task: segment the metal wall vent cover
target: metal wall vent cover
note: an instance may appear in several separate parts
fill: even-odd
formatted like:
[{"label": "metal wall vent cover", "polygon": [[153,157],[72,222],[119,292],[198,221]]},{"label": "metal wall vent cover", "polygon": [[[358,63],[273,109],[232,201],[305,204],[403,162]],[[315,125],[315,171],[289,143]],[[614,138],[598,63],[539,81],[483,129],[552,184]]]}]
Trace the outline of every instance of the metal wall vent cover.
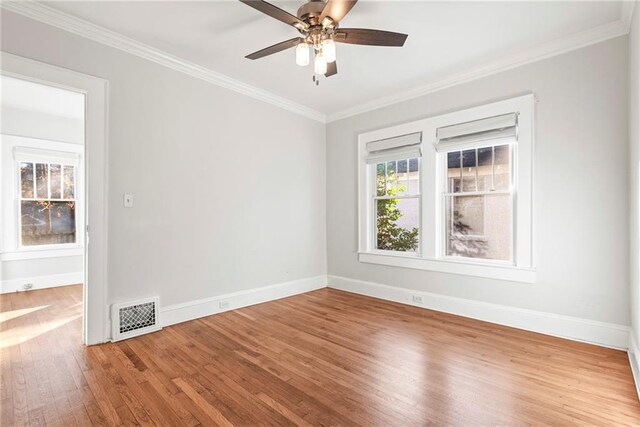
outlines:
[{"label": "metal wall vent cover", "polygon": [[143,334],[160,330],[158,315],[158,297],[126,303],[116,304],[112,305],[112,341],[116,341],[129,338]]}]

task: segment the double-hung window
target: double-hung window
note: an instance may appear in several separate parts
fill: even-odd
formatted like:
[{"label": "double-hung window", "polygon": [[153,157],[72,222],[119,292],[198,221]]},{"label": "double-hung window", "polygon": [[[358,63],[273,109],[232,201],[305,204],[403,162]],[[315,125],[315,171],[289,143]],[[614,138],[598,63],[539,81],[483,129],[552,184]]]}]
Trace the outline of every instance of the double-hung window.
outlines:
[{"label": "double-hung window", "polygon": [[375,250],[419,253],[420,238],[420,150],[421,134],[418,133],[385,140],[373,141],[367,144],[367,161],[372,176],[370,183],[371,210],[373,231],[372,242]]},{"label": "double-hung window", "polygon": [[512,159],[516,147],[517,113],[511,113],[466,123],[447,126],[438,129],[436,150],[438,158],[445,175],[442,180],[442,203],[444,210],[442,231],[444,239],[444,256],[502,261],[511,263],[513,259],[514,189],[513,182]]},{"label": "double-hung window", "polygon": [[19,246],[23,248],[54,245],[58,246],[62,245],[66,246],[78,243],[77,232],[77,171],[78,161],[77,156],[71,153],[54,152],[17,147],[14,154],[18,173],[18,230]]},{"label": "double-hung window", "polygon": [[532,172],[533,134],[533,94],[446,114],[359,135],[359,261],[364,262],[515,281],[535,282],[533,263]]}]

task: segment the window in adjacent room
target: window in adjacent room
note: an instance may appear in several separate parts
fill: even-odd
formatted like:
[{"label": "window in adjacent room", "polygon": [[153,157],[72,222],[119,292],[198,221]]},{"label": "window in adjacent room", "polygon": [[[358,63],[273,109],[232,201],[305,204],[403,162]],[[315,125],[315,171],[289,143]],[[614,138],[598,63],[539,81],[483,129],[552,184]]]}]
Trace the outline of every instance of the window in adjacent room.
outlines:
[{"label": "window in adjacent room", "polygon": [[76,166],[67,164],[20,161],[19,166],[20,198],[19,202],[20,216],[20,239],[22,246],[56,245],[76,243]]}]

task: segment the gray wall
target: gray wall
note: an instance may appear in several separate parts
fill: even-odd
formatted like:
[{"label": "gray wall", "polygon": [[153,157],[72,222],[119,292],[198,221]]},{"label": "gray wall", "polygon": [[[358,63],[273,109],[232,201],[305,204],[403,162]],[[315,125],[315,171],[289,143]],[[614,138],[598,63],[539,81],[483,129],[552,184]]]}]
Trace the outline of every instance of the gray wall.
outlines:
[{"label": "gray wall", "polygon": [[71,256],[31,259],[6,261],[2,261],[2,280],[6,281],[24,278],[26,279],[35,277],[75,273],[82,274],[83,264],[83,258],[81,254],[76,256]]},{"label": "gray wall", "polygon": [[[52,115],[39,112],[8,107],[3,105],[0,111],[0,116],[2,120],[2,134],[15,135],[39,139],[43,139],[80,144],[84,144],[84,124],[82,120],[59,116]],[[37,122],[37,126],[33,125]]]},{"label": "gray wall", "polygon": [[[628,256],[629,235],[628,216],[628,163],[627,92],[628,54],[627,37],[621,37],[565,54],[374,111],[331,123],[327,126],[327,245],[329,274],[470,299],[627,325],[629,321]],[[533,91],[540,100],[536,105],[534,169],[535,262],[537,269],[537,284],[527,284],[359,263],[357,259],[357,134],[364,132],[518,95]]]},{"label": "gray wall", "polygon": [[[153,295],[160,295],[162,305],[169,305],[246,289],[324,274],[326,270],[325,201],[325,126],[320,123],[191,77],[123,52],[2,10],[2,50],[109,80],[109,267],[109,298],[111,302]],[[135,208],[122,208],[123,193],[135,194]]]},{"label": "gray wall", "polygon": [[630,191],[629,195],[631,207],[630,212],[630,252],[631,260],[630,264],[631,292],[631,321],[636,343],[640,343],[640,199],[640,105],[640,3],[635,6],[629,38],[629,108],[630,174]]}]

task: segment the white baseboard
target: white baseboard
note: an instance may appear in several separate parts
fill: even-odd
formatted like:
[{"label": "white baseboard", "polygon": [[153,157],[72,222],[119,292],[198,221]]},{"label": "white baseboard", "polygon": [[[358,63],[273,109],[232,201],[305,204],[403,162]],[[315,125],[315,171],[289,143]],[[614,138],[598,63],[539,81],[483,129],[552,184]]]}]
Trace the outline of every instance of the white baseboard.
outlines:
[{"label": "white baseboard", "polygon": [[[425,292],[342,277],[329,275],[328,280],[328,287],[396,302],[467,317],[498,324],[611,348],[627,350],[629,343],[629,326],[614,324],[573,317],[507,306]],[[422,304],[413,302],[413,295],[422,297]]]},{"label": "white baseboard", "polygon": [[220,295],[213,297],[164,307],[160,308],[160,322],[162,327],[219,313],[290,296],[327,287],[327,275],[313,277],[232,293]]},{"label": "white baseboard", "polygon": [[634,332],[632,328],[629,333],[628,350],[628,354],[631,367],[636,387],[636,390],[639,400],[640,398],[640,347],[638,347],[638,343],[635,339]]},{"label": "white baseboard", "polygon": [[0,294],[2,294],[19,291],[25,291],[24,284],[33,284],[31,290],[42,289],[83,283],[84,279],[82,271],[78,272],[60,274],[41,276],[30,277],[0,281]]}]

